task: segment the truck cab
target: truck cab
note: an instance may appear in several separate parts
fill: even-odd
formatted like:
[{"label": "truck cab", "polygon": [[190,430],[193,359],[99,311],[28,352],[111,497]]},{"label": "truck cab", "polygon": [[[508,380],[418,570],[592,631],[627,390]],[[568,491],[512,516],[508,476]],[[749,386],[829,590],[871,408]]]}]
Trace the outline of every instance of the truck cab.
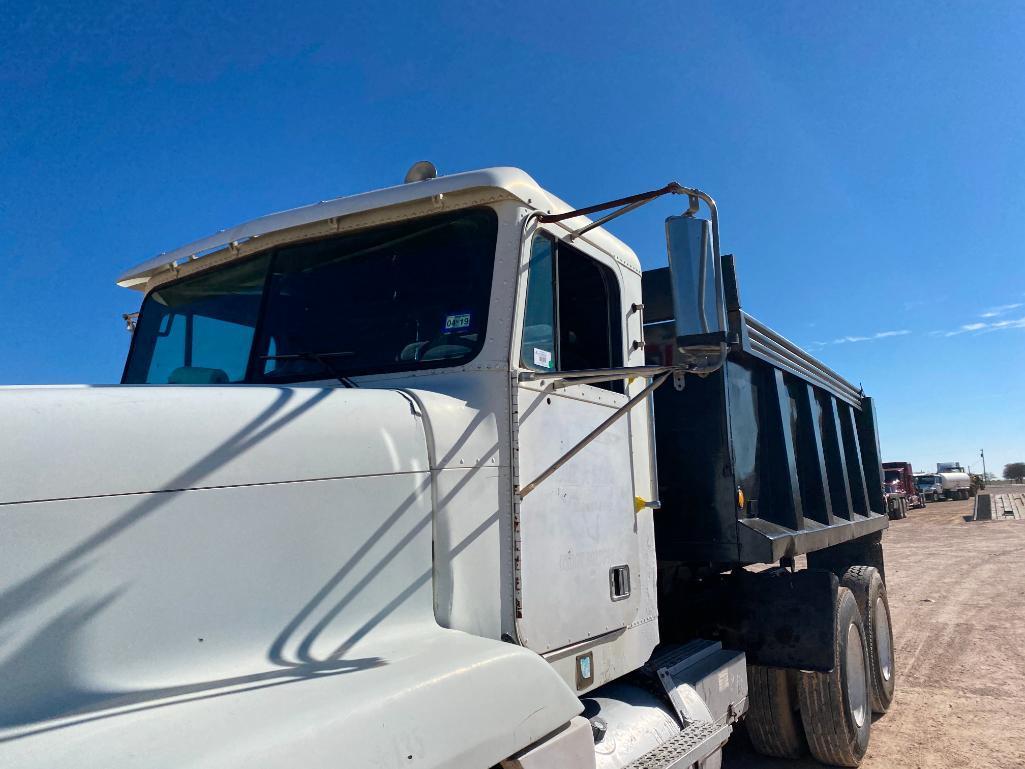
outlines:
[{"label": "truck cab", "polygon": [[[519,372],[606,368],[642,364],[640,314],[628,310],[641,301],[639,261],[627,245],[600,229],[570,243],[565,237],[575,223],[533,226],[519,247],[528,204],[548,210],[569,210],[517,170],[497,169],[414,183],[396,191],[415,198],[400,211],[369,194],[348,202],[353,212],[319,211],[336,223],[274,232],[277,244],[269,249],[262,235],[149,277],[123,379],[124,384],[235,384],[277,388],[344,383],[355,403],[369,390],[400,391],[431,422],[431,464],[437,498],[433,579],[436,618],[442,625],[497,640],[507,634],[542,655],[579,644],[595,645],[594,687],[645,661],[653,648],[655,612],[650,600],[653,550],[649,509],[635,510],[635,499],[655,499],[649,455],[650,425],[645,410],[632,414],[563,469],[555,482],[511,510],[512,486],[531,480],[588,430],[645,386],[643,381],[575,384],[552,391],[544,380],[520,382]],[[631,584],[611,600],[608,579],[614,568]],[[503,524],[519,532],[516,553],[501,547]],[[120,282],[137,285],[145,269],[127,273]],[[570,684],[576,673],[554,662]]]},{"label": "truck cab", "polygon": [[937,474],[929,473],[917,473],[915,477],[916,486],[923,497],[929,501],[942,501],[944,497],[942,480]]},{"label": "truck cab", "polygon": [[[906,517],[908,508],[919,508],[925,506],[925,501],[918,488],[911,464],[907,462],[895,462],[883,462],[884,481],[891,518],[901,518]],[[894,515],[893,507],[898,508],[898,514]]]}]

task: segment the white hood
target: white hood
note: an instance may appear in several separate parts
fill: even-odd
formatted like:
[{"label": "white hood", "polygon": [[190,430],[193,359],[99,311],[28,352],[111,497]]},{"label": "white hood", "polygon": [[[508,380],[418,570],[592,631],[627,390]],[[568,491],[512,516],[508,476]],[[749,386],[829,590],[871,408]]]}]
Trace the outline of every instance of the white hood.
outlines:
[{"label": "white hood", "polygon": [[569,720],[581,704],[542,659],[519,647],[440,628],[435,621],[432,590],[433,513],[429,462],[422,419],[408,398],[397,391],[331,388],[155,387],[1,389],[0,486],[0,765],[24,767],[489,766]]}]

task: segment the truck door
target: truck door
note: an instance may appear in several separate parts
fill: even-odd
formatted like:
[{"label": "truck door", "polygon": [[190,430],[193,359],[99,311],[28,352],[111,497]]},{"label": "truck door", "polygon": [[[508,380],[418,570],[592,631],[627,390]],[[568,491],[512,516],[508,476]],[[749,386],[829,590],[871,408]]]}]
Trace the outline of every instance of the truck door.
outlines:
[{"label": "truck door", "polygon": [[[521,643],[540,653],[614,633],[630,624],[637,614],[640,579],[638,535],[634,506],[634,482],[629,418],[622,418],[522,500],[518,510],[517,632]],[[618,266],[611,258],[599,259],[539,232],[531,243],[519,360],[521,368],[551,372],[622,366],[624,323]],[[574,385],[555,389],[551,379],[516,383],[514,418],[516,422],[519,486],[527,485],[627,401],[622,382]]]}]

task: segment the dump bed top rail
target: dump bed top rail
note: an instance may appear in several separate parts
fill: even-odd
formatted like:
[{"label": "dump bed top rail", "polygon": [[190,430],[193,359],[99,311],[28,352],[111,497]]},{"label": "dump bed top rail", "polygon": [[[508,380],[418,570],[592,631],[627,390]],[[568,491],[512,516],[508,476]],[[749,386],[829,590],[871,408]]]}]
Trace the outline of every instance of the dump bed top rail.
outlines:
[{"label": "dump bed top rail", "polygon": [[[732,257],[727,256],[724,264],[727,281],[727,308],[729,312],[729,326],[734,338],[746,352],[826,390],[850,405],[860,409],[862,405],[863,391],[792,342],[740,309]],[[674,316],[670,289],[669,268],[656,268],[644,272],[642,276],[643,284],[645,323],[653,325],[664,323],[671,324]]]},{"label": "dump bed top rail", "polygon": [[797,376],[821,387],[835,396],[860,409],[864,393],[834,371],[791,342],[745,312],[741,312],[742,326],[742,343],[745,351]]}]

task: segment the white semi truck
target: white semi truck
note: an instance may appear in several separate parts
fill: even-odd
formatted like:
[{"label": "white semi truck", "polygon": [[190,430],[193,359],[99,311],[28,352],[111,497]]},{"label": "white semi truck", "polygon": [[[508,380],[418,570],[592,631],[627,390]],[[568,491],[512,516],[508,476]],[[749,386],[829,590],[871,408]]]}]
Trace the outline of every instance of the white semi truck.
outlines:
[{"label": "white semi truck", "polygon": [[[122,274],[119,284],[145,293],[120,386],[12,387],[0,389],[0,767],[33,767],[447,767],[524,769],[718,766],[726,739],[743,718],[757,751],[854,767],[866,751],[873,714],[886,711],[893,695],[894,668],[881,539],[886,523],[874,409],[863,392],[741,310],[732,257],[720,255],[716,206],[706,194],[677,184],[576,212],[517,169],[499,168],[440,177],[419,163],[401,185],[266,216],[154,258]],[[687,200],[686,212],[666,220],[669,267],[643,274],[635,252],[598,225],[664,194]]]}]

